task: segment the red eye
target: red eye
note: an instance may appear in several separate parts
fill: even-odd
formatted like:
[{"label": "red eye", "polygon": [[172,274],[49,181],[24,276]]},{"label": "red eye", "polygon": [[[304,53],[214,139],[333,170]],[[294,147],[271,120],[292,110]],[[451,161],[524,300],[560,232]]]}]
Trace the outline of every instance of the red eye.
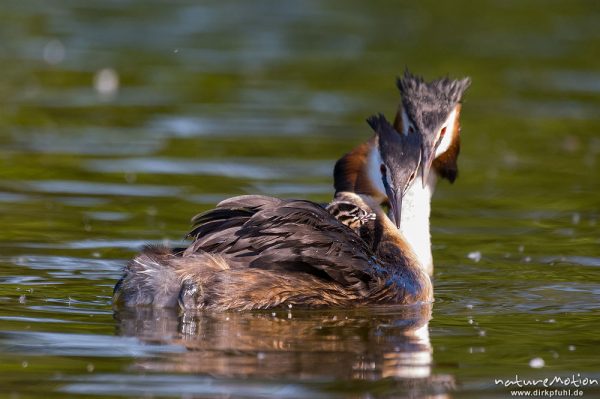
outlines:
[{"label": "red eye", "polygon": [[385,165],[381,164],[380,167],[380,171],[383,177],[384,176],[386,175],[386,169]]},{"label": "red eye", "polygon": [[446,127],[443,127],[440,132],[440,139],[443,138],[446,132]]},{"label": "red eye", "polygon": [[408,130],[410,133],[414,133],[414,129],[413,126],[409,126]]}]

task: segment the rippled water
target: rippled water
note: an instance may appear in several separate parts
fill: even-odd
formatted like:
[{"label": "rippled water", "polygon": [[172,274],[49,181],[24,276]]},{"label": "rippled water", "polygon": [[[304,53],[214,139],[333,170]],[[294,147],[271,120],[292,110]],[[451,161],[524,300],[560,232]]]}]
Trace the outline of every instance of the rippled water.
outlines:
[{"label": "rippled water", "polygon": [[[0,304],[0,395],[8,397],[90,397],[131,396],[192,397],[510,397],[510,389],[495,384],[495,378],[539,378],[578,375],[600,379],[600,233],[600,56],[600,7],[594,2],[424,2],[258,1],[210,2],[176,1],[34,1],[5,3],[0,11]],[[392,118],[398,99],[393,79],[407,66],[427,77],[470,75],[474,81],[464,104],[460,179],[452,186],[441,182],[434,198],[432,221],[435,265],[435,303],[433,307],[179,315],[174,312],[112,312],[110,294],[125,262],[146,242],[180,243],[191,216],[232,194],[255,193],[327,201],[332,194],[331,172],[335,159],[369,136],[364,118],[379,111]],[[599,385],[582,388],[585,397],[600,396]]]}]

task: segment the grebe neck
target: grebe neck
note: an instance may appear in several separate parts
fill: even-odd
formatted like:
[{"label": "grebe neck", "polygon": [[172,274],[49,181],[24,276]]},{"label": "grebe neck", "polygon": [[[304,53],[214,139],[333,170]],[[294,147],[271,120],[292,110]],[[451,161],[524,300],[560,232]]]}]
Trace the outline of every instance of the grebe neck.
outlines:
[{"label": "grebe neck", "polygon": [[[431,199],[436,186],[437,178],[436,173],[430,173],[425,187],[422,186],[421,180],[417,178],[409,187],[402,200],[401,225],[400,230],[405,240],[409,243],[423,268],[426,273],[430,275],[433,273],[433,262],[431,248],[430,223]],[[379,167],[381,162],[379,154],[376,148],[371,148],[367,157],[367,164],[369,179],[377,193],[372,197],[379,198],[386,198]]]}]

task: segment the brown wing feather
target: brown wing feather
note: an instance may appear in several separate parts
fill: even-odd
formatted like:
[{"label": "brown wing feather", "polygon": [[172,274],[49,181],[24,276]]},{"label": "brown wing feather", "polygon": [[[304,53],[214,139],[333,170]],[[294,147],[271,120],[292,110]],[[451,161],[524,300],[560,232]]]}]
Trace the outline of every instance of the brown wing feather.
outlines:
[{"label": "brown wing feather", "polygon": [[[303,273],[307,273],[348,286],[363,285],[365,290],[371,277],[374,255],[367,245],[351,229],[340,223],[319,205],[308,201],[292,200],[273,200],[268,197],[248,196],[234,198],[224,203],[219,204],[217,210],[204,213],[200,219],[201,223],[194,227],[193,233],[197,238],[186,251],[187,254],[203,251],[221,254],[232,268],[255,268]],[[242,217],[239,209],[246,204],[250,205],[242,209],[246,212]],[[230,209],[232,219],[227,218]]]}]

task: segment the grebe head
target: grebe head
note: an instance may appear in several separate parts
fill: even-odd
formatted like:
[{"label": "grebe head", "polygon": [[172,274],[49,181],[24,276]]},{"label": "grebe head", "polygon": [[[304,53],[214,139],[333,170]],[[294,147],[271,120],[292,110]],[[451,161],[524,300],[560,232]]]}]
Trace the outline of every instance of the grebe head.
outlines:
[{"label": "grebe head", "polygon": [[370,117],[367,121],[376,134],[379,156],[381,161],[380,166],[380,175],[390,206],[390,212],[397,227],[400,228],[400,220],[402,205],[402,198],[410,185],[416,177],[419,164],[421,160],[421,152],[422,142],[421,135],[415,132],[409,132],[405,134],[396,131],[392,125],[381,115]]},{"label": "grebe head", "polygon": [[455,152],[453,171],[442,176],[452,181],[456,178],[456,157],[458,153],[460,102],[465,91],[470,85],[470,78],[454,80],[443,78],[427,82],[421,77],[413,75],[406,69],[403,78],[398,79],[397,84],[402,96],[400,112],[401,116],[402,132],[406,134],[416,132],[422,135],[421,151],[422,155],[421,161],[423,185],[425,187],[430,169],[435,158],[440,156],[453,147]]}]

